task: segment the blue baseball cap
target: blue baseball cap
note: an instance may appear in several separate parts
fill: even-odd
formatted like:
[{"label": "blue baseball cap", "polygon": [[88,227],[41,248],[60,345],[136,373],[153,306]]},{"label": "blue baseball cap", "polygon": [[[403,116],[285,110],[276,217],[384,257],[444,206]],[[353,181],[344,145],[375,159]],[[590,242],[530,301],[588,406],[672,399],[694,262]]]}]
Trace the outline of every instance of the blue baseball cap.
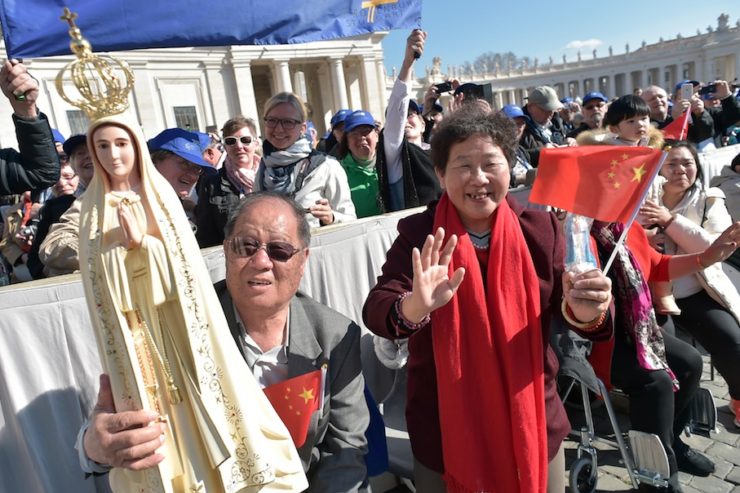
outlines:
[{"label": "blue baseball cap", "polygon": [[348,116],[352,113],[352,110],[346,109],[341,109],[335,113],[332,117],[330,121],[331,126],[333,127],[339,124],[344,122]]},{"label": "blue baseball cap", "polygon": [[199,144],[201,151],[201,153],[205,152],[205,151],[211,143],[211,138],[209,134],[201,132],[191,132],[198,136]]},{"label": "blue baseball cap", "polygon": [[411,99],[410,101],[409,99],[409,104],[407,112],[413,112],[420,115],[422,114],[422,105],[418,104],[415,100]]},{"label": "blue baseball cap", "polygon": [[695,80],[691,80],[685,79],[687,80],[683,80],[680,82],[675,86],[675,91],[673,92],[677,93],[680,92],[681,88],[682,85],[691,83],[694,87],[700,86],[700,82]]},{"label": "blue baseball cap", "polygon": [[585,105],[589,102],[596,99],[600,100],[603,102],[608,102],[608,98],[603,94],[602,93],[597,91],[593,91],[588,93],[584,96],[582,104]]},{"label": "blue baseball cap", "polygon": [[574,99],[571,97],[566,97],[560,100],[560,102],[564,105],[570,104],[570,103],[574,102]]},{"label": "blue baseball cap", "polygon": [[161,132],[156,136],[148,141],[148,145],[150,152],[158,150],[167,150],[192,163],[205,168],[209,172],[216,172],[217,170],[203,159],[202,155],[201,140],[199,133],[189,131],[179,128],[170,128]]},{"label": "blue baseball cap", "polygon": [[63,144],[66,140],[62,133],[58,130],[52,127],[51,132],[52,130],[53,142]]},{"label": "blue baseball cap", "polygon": [[345,119],[344,124],[344,130],[346,134],[350,132],[357,127],[365,125],[375,127],[376,123],[374,117],[370,113],[365,111],[360,110],[352,113]]},{"label": "blue baseball cap", "polygon": [[62,144],[64,152],[67,156],[71,156],[75,150],[79,145],[87,145],[87,138],[85,134],[78,134],[70,137],[66,140]]},{"label": "blue baseball cap", "polygon": [[[440,104],[435,102],[432,106],[432,110],[429,112],[443,113],[444,109]],[[424,105],[421,105],[420,108],[422,115],[424,112]]]},{"label": "blue baseball cap", "polygon": [[528,120],[529,118],[523,111],[521,107],[511,104],[503,106],[501,111],[510,119],[519,118],[517,117],[522,117]]}]

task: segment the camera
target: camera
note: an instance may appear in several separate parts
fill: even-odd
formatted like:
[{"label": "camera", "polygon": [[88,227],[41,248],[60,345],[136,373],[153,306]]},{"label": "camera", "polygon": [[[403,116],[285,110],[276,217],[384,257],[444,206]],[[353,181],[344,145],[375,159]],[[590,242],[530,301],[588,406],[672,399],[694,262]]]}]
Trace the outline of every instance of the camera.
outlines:
[{"label": "camera", "polygon": [[710,84],[703,86],[699,91],[699,95],[704,96],[710,94],[716,93],[717,87],[716,89],[716,84]]},{"label": "camera", "polygon": [[689,83],[684,83],[686,84],[681,85],[681,92],[680,92],[682,101],[683,100],[691,100],[693,93],[694,88],[693,84]]},{"label": "camera", "polygon": [[20,230],[19,235],[26,237],[26,238],[35,236],[37,232],[39,220],[37,219],[32,219]]},{"label": "camera", "polygon": [[437,89],[438,94],[449,92],[453,90],[452,84],[449,80],[438,84],[435,84],[435,88]]}]

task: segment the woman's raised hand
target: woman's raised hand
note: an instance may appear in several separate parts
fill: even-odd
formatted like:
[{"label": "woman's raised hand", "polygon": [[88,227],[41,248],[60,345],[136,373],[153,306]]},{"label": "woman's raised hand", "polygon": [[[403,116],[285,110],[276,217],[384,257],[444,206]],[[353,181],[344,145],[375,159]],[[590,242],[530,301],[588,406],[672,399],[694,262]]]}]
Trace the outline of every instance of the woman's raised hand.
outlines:
[{"label": "woman's raised hand", "polygon": [[703,266],[707,267],[717,262],[723,261],[730,257],[738,247],[740,243],[740,220],[729,226],[701,255],[700,261]]},{"label": "woman's raised hand", "polygon": [[413,286],[411,295],[404,299],[401,308],[404,318],[411,322],[417,323],[421,321],[434,310],[448,303],[454,295],[462,282],[466,270],[461,267],[455,270],[451,279],[448,275],[448,269],[452,255],[457,243],[457,236],[453,235],[444,243],[445,232],[443,228],[438,228],[434,236],[428,235],[420,252],[416,247],[412,252],[413,276]]},{"label": "woman's raised hand", "polygon": [[118,218],[123,232],[124,240],[124,246],[130,250],[141,246],[143,239],[143,234],[139,227],[135,218],[129,206],[122,201],[118,206]]}]

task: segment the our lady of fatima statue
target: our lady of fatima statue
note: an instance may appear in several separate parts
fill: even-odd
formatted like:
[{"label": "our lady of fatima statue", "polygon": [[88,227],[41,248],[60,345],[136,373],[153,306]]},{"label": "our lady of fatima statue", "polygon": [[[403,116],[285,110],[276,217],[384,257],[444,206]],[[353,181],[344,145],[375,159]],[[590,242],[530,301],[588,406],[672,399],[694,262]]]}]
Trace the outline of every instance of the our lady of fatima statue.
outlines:
[{"label": "our lady of fatima statue", "polygon": [[[80,203],[80,265],[87,302],[104,370],[109,375],[117,411],[152,409],[168,427],[161,451],[166,460],[142,472],[116,467],[110,473],[111,486],[115,492],[244,492],[303,491],[308,485],[290,435],[251,374],[232,339],[198,247],[181,204],[169,183],[154,169],[139,125],[124,115],[134,76],[125,63],[92,55],[91,48],[74,23],[75,16],[66,9],[63,18],[70,23],[71,46],[78,59],[63,69],[57,78],[57,87],[64,99],[86,111],[91,121],[86,138],[95,167],[95,175]],[[73,100],[63,91],[65,70],[83,99]]]}]

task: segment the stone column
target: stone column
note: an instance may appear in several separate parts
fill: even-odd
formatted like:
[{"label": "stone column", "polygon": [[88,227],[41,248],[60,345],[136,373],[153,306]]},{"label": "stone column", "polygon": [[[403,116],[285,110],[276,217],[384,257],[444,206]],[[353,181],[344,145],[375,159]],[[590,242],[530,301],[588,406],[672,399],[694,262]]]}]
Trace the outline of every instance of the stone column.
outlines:
[{"label": "stone column", "polygon": [[296,71],[293,76],[293,83],[294,93],[302,99],[304,103],[308,103],[308,97],[306,84],[305,73],[302,71]]},{"label": "stone column", "polygon": [[508,91],[509,97],[509,104],[515,104],[520,106],[524,103],[520,101],[517,101],[516,96],[515,89],[514,91],[513,89]]},{"label": "stone column", "polygon": [[374,116],[376,120],[382,120],[384,108],[380,100],[385,99],[385,92],[378,92],[377,67],[377,63],[374,57],[370,56],[363,56],[361,64],[361,77],[364,82],[362,86],[363,95],[363,99],[366,103],[365,108]]},{"label": "stone column", "polygon": [[606,92],[605,96],[608,98],[612,98],[616,96],[617,96],[614,81],[614,76],[610,75],[605,75],[607,76],[604,76],[606,80]]},{"label": "stone column", "polygon": [[385,122],[385,114],[387,102],[385,85],[386,81],[386,76],[384,66],[384,62],[382,58],[376,56],[375,60],[377,76],[377,91],[376,93],[379,97],[378,105],[379,111],[376,119]]},{"label": "stone column", "polygon": [[504,105],[503,103],[502,96],[502,92],[498,91],[494,93],[494,102],[496,106],[496,109],[500,110]]},{"label": "stone column", "polygon": [[273,61],[273,66],[276,85],[278,92],[293,92],[293,89],[290,76],[289,61],[285,60],[277,59]]},{"label": "stone column", "polygon": [[644,70],[639,70],[638,73],[639,88],[645,88],[647,85],[646,75],[646,71]]},{"label": "stone column", "polygon": [[334,101],[335,111],[340,109],[349,107],[348,99],[346,89],[346,85],[342,57],[330,57],[330,69],[334,93]]},{"label": "stone column", "polygon": [[261,123],[258,117],[258,110],[255,98],[253,81],[252,77],[250,59],[243,60],[233,60],[232,63],[234,74],[235,83],[238,101],[238,113],[254,119],[260,127]]},{"label": "stone column", "polygon": [[[231,116],[228,99],[226,92],[223,88],[227,87],[222,70],[222,64],[223,58],[216,63],[208,63],[205,68],[208,97],[211,103],[209,109],[207,109],[210,114],[206,120],[205,125],[215,125],[219,127]],[[255,118],[258,116],[254,113],[251,117]],[[251,70],[249,77],[251,83]]]},{"label": "stone column", "polygon": [[137,117],[145,132],[149,135],[154,135],[167,126],[162,110],[163,106],[162,101],[152,78],[147,69],[147,63],[134,62],[130,65],[137,75],[135,79],[134,86],[135,108],[137,113]]}]

